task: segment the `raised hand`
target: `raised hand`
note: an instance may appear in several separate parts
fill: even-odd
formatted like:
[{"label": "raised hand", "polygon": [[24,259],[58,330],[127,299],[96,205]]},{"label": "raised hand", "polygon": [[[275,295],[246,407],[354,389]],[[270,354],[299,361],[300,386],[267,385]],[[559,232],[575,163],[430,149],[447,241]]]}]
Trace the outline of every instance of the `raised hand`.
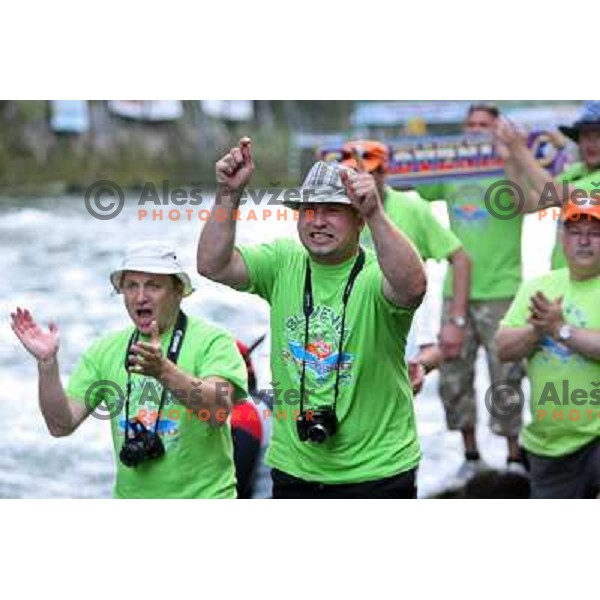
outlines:
[{"label": "raised hand", "polygon": [[164,371],[166,360],[167,360],[162,351],[157,322],[153,321],[150,328],[151,341],[148,343],[139,341],[132,346],[129,358],[130,365],[129,372],[146,375],[160,379]]},{"label": "raised hand", "polygon": [[216,163],[216,174],[217,184],[225,186],[233,191],[240,191],[248,184],[250,180],[255,168],[252,156],[251,145],[251,140],[247,136],[240,139],[239,146],[232,149]]},{"label": "raised hand", "polygon": [[380,211],[383,211],[383,205],[377,187],[375,180],[372,175],[367,172],[361,157],[356,153],[355,157],[358,167],[356,174],[346,171],[342,171],[341,177],[349,198],[354,206],[365,220],[369,219]]},{"label": "raised hand", "polygon": [[55,323],[51,322],[47,331],[44,330],[36,323],[28,309],[22,309],[18,306],[16,312],[11,314],[11,327],[23,345],[38,361],[43,362],[53,359],[57,354],[59,347],[59,334],[58,329]]},{"label": "raised hand", "polygon": [[500,117],[497,121],[493,132],[495,144],[500,156],[504,159],[508,158],[511,152],[519,145],[524,143],[524,138],[514,125],[509,121],[506,118]]}]

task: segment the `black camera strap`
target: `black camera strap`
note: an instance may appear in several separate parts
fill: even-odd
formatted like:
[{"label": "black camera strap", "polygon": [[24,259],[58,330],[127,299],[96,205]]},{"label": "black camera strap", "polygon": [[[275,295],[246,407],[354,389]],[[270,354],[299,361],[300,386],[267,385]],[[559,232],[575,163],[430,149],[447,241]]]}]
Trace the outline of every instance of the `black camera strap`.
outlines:
[{"label": "black camera strap", "polygon": [[[339,393],[340,369],[344,343],[346,311],[348,302],[355,282],[365,263],[365,253],[363,248],[359,246],[359,252],[348,278],[342,297],[342,320],[340,337],[338,345],[338,354],[336,364],[336,375],[334,401],[332,406],[335,412]],[[312,286],[312,277],[309,257],[307,257],[303,298],[303,311],[305,319],[305,331],[303,351],[304,351],[303,358],[300,391],[300,413],[303,414],[304,410],[305,376],[306,378],[306,349],[308,344],[309,330],[309,320],[314,310],[314,306]]]},{"label": "black camera strap", "polygon": [[[177,319],[169,344],[167,355],[168,360],[176,364],[182,347],[188,320],[186,315],[180,309]],[[129,340],[125,358],[125,367],[127,374],[127,381],[125,407],[126,418],[125,425],[125,441],[128,437],[130,424],[129,419],[129,415],[131,388],[131,374],[129,370],[129,356],[133,345],[139,340],[140,334],[139,330],[135,329]],[[160,415],[166,399],[167,393],[167,388],[163,385],[159,407],[154,429],[154,433],[157,433],[160,420]]]}]

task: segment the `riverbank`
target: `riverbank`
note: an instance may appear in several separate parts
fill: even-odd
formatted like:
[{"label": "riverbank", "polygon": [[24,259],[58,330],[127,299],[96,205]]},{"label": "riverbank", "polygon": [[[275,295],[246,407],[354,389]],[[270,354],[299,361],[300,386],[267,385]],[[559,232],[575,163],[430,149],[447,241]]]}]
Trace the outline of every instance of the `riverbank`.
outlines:
[{"label": "riverbank", "polygon": [[226,123],[199,115],[195,103],[184,103],[184,114],[178,121],[163,123],[132,122],[112,115],[107,111],[106,102],[90,102],[90,129],[82,134],[56,134],[49,128],[47,102],[0,102],[0,197],[35,198],[80,194],[96,181],[107,180],[115,182],[124,190],[141,191],[149,181],[159,187],[167,179],[172,188],[197,185],[214,186],[214,165],[216,160],[238,141],[241,134],[253,138],[253,151],[257,168],[253,184],[262,187],[275,187],[298,184],[289,173],[289,134],[287,128],[276,126],[265,127],[259,120],[241,124]]}]

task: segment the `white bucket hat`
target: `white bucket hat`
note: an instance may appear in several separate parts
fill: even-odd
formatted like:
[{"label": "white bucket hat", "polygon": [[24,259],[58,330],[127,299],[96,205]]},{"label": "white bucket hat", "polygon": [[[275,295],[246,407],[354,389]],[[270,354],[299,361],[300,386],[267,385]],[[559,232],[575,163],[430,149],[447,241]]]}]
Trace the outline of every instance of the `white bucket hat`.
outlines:
[{"label": "white bucket hat", "polygon": [[121,280],[124,272],[129,271],[158,274],[175,275],[184,285],[183,297],[188,296],[194,291],[189,275],[185,272],[179,260],[173,247],[166,243],[153,241],[133,243],[127,250],[120,269],[114,270],[110,275],[110,280],[115,290],[120,293]]},{"label": "white bucket hat", "polygon": [[319,161],[312,166],[302,185],[302,198],[299,200],[284,200],[284,205],[297,210],[300,204],[313,203],[329,203],[352,204],[341,178],[341,173],[345,171],[350,174],[356,173],[353,169],[342,166],[337,163]]}]

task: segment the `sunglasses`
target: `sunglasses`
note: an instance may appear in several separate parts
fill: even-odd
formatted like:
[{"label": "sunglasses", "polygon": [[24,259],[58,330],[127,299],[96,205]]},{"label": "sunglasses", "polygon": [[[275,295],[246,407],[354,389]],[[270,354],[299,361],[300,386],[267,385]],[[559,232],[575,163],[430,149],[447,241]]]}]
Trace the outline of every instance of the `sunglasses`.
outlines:
[{"label": "sunglasses", "polygon": [[358,158],[364,160],[378,159],[383,160],[383,158],[379,155],[360,148],[356,148],[351,151],[341,151],[342,160],[353,159]]}]

